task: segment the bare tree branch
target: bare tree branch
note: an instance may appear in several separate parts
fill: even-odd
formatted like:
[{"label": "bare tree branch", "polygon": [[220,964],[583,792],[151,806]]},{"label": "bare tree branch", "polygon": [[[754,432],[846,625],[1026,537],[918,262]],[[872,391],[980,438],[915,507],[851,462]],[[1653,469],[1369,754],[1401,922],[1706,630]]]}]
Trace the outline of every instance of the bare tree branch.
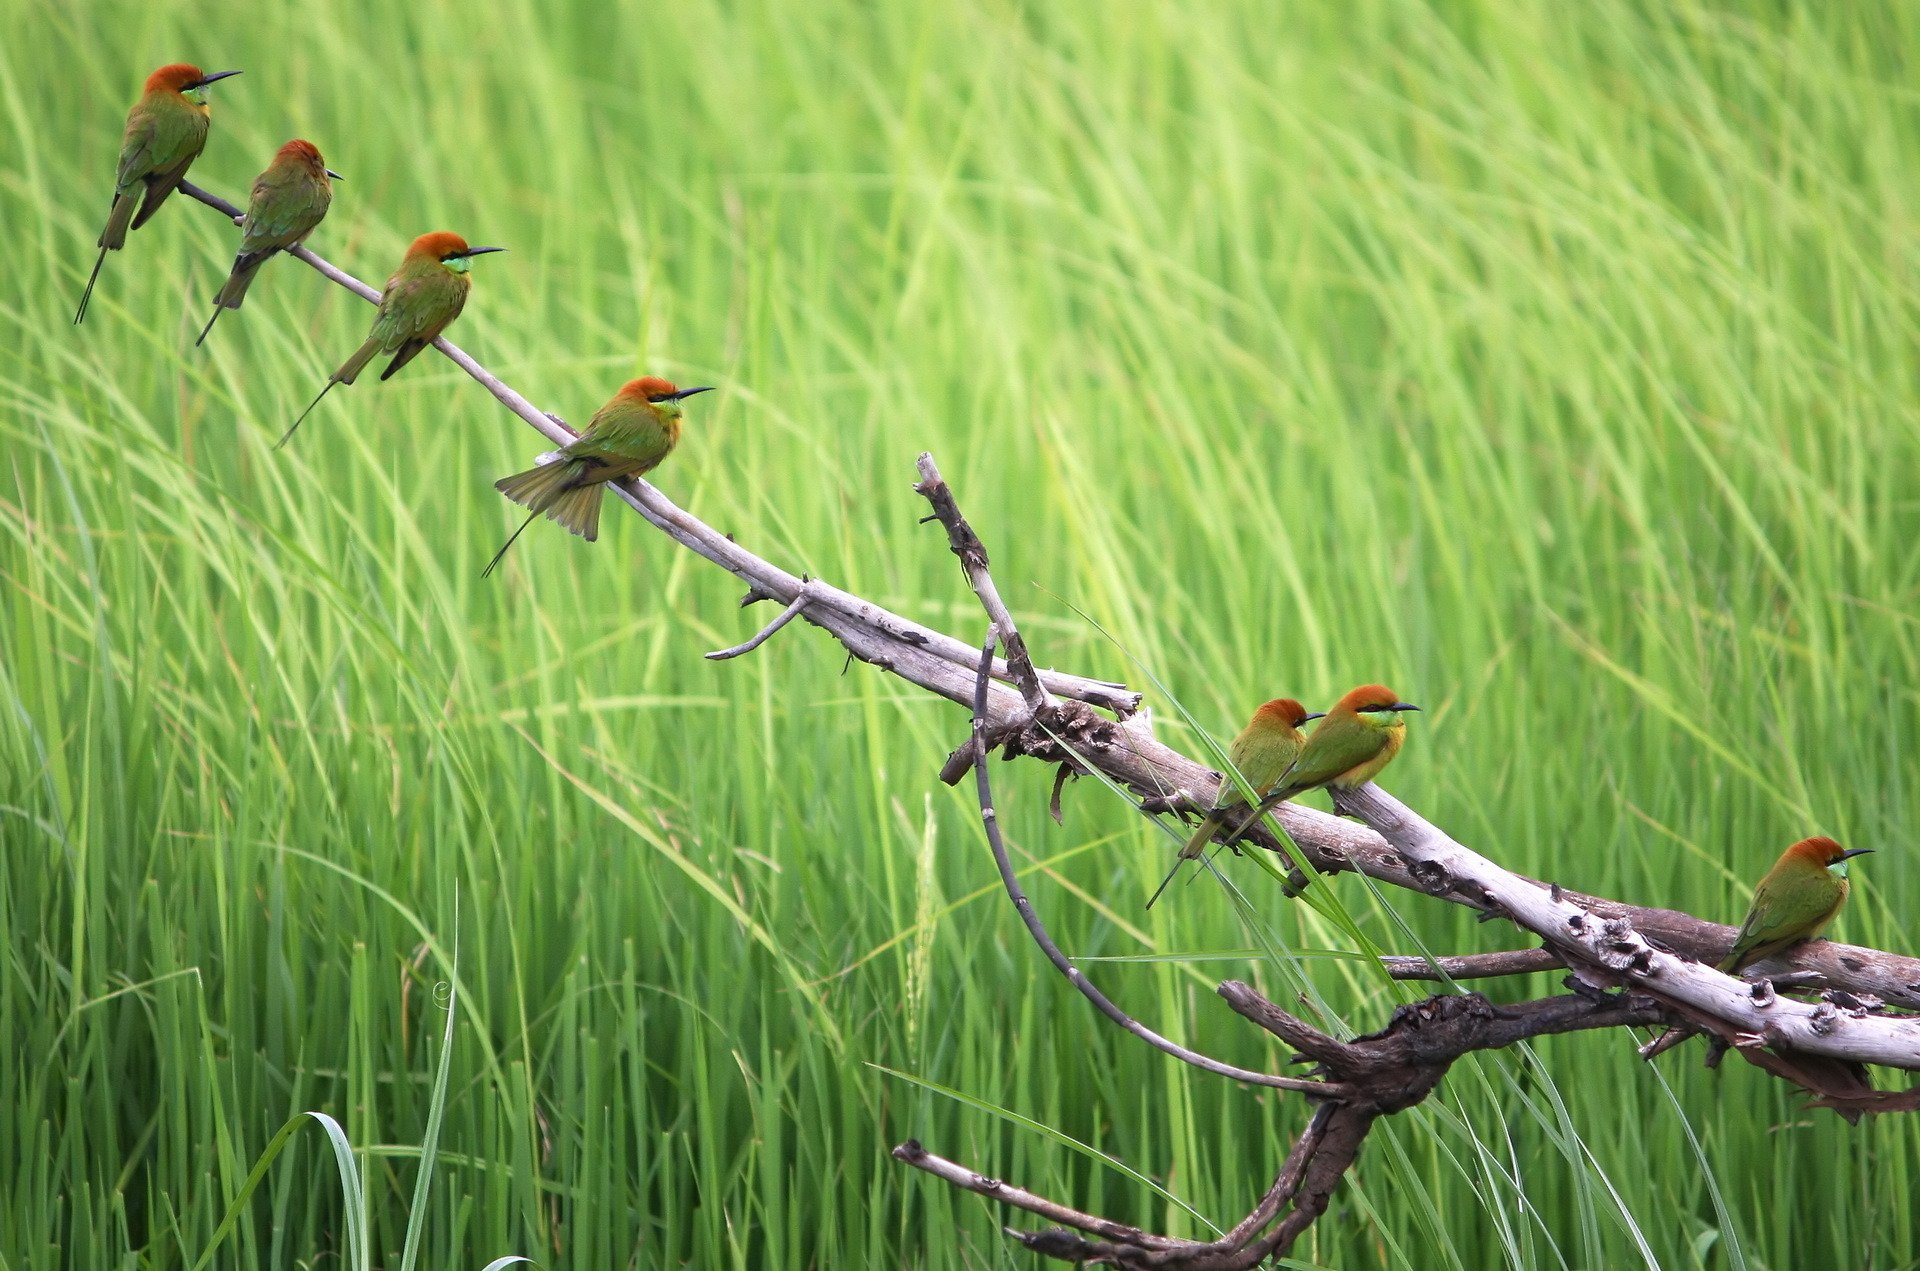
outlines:
[{"label": "bare tree branch", "polygon": [[[1016,1238],[1037,1252],[1070,1260],[1200,1271],[1250,1267],[1286,1251],[1322,1212],[1376,1119],[1419,1104],[1460,1056],[1555,1033],[1665,1023],[1709,1033],[1709,1063],[1729,1044],[1751,1063],[1819,1094],[1816,1103],[1846,1115],[1920,1108],[1920,1090],[1874,1091],[1863,1063],[1920,1071],[1920,1020],[1891,1014],[1888,1006],[1920,1007],[1920,960],[1826,941],[1813,941],[1749,970],[1781,973],[1750,984],[1711,969],[1730,946],[1734,929],[1678,912],[1587,896],[1513,873],[1460,845],[1374,785],[1335,798],[1362,826],[1288,802],[1274,813],[1287,833],[1323,874],[1355,869],[1382,882],[1510,921],[1545,941],[1543,948],[1436,958],[1385,958],[1394,978],[1460,980],[1569,968],[1574,995],[1496,1007],[1476,993],[1453,993],[1402,1007],[1382,1031],[1346,1042],[1326,1036],[1236,981],[1219,987],[1228,1006],[1316,1065],[1306,1078],[1279,1077],[1228,1065],[1171,1042],[1128,1016],[1094,987],[1053,942],[1012,872],[993,799],[986,756],[994,749],[1061,765],[1051,804],[1055,817],[1065,776],[1093,769],[1135,795],[1148,814],[1198,812],[1212,804],[1220,775],[1159,742],[1125,685],[1036,668],[989,571],[987,553],[930,456],[921,455],[917,490],[928,499],[993,626],[982,650],[829,585],[778,569],[676,506],[645,481],[618,482],[615,493],[658,530],[748,583],[747,604],[771,599],[785,608],[744,643],[706,655],[719,661],[753,651],[797,616],[830,632],[851,655],[973,710],[969,737],[940,773],[950,784],[975,773],[983,824],[1009,896],[1044,956],[1110,1021],[1163,1053],[1235,1081],[1296,1091],[1318,1105],[1260,1203],[1220,1240],[1205,1243],[1153,1235],[982,1177],[907,1142],[894,1155],[910,1165],[1061,1224]],[[516,415],[558,446],[576,435],[443,338],[435,345]],[[379,292],[303,247],[291,254],[370,302]],[[182,192],[238,221],[240,208],[185,182]],[[1240,843],[1277,851],[1281,843],[1264,824],[1251,823]],[[1802,988],[1820,990],[1824,1000],[1806,1004],[1781,995]]]},{"label": "bare tree branch", "polygon": [[709,660],[726,660],[741,656],[757,648],[803,611],[810,600],[803,584],[802,594],[798,595],[770,622],[747,641],[728,648],[705,653],[704,657]]},{"label": "bare tree branch", "polygon": [[1471,888],[1499,911],[1577,962],[1593,982],[1626,984],[1686,1011],[1695,1019],[1711,1019],[1741,1050],[1762,1046],[1910,1070],[1920,1069],[1920,1020],[1888,1017],[1863,1008],[1841,1009],[1830,1002],[1808,1005],[1778,996],[1766,980],[1754,985],[1652,945],[1625,916],[1600,918],[1555,888],[1521,878],[1459,844],[1375,784],[1335,793],[1340,807],[1361,818],[1432,881]]}]

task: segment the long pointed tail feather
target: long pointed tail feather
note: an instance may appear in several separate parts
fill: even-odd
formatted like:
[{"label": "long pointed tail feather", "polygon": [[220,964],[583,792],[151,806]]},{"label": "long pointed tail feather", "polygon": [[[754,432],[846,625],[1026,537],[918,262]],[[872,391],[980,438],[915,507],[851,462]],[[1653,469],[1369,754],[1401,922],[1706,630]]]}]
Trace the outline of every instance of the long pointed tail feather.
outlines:
[{"label": "long pointed tail feather", "polygon": [[204,342],[218,318],[225,307],[217,303],[213,312],[204,328],[195,342],[195,347],[200,347]]},{"label": "long pointed tail feather", "polygon": [[1171,884],[1188,858],[1183,854],[1177,857],[1172,867],[1146,903],[1145,908],[1150,909]]},{"label": "long pointed tail feather", "polygon": [[83,320],[90,302],[91,295],[109,249],[102,246],[85,288],[74,318],[74,324],[79,325]]},{"label": "long pointed tail feather", "polygon": [[341,381],[334,379],[330,379],[316,397],[274,445],[276,450],[284,447],[298,427],[334,386]]},{"label": "long pointed tail feather", "polygon": [[489,577],[495,570],[501,562],[508,550],[521,534],[541,513],[535,511],[528,516],[510,536],[489,562],[482,572],[482,578]]}]

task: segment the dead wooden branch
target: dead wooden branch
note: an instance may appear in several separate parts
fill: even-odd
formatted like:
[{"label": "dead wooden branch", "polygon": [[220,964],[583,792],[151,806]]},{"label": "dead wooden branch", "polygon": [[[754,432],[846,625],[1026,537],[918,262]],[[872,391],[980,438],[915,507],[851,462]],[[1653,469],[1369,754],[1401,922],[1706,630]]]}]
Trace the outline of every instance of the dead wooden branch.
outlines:
[{"label": "dead wooden branch", "polygon": [[[1261,1202],[1225,1236],[1207,1243],[1164,1236],[1073,1209],[932,1155],[912,1140],[894,1150],[896,1158],[956,1185],[1050,1219],[1057,1226],[1035,1233],[1009,1232],[1031,1251],[1064,1261],[1196,1271],[1251,1267],[1285,1253],[1322,1212],[1376,1119],[1412,1108],[1429,1096],[1460,1056],[1556,1033],[1698,1020],[1758,1066],[1817,1094],[1817,1103],[1847,1116],[1912,1107],[1920,1093],[1875,1091],[1861,1061],[1920,1069],[1920,1021],[1888,1017],[1880,1000],[1802,1004],[1780,996],[1766,980],[1750,986],[1651,942],[1634,928],[1633,917],[1644,912],[1648,925],[1721,953],[1725,941],[1686,915],[1592,901],[1512,873],[1461,846],[1374,785],[1336,794],[1337,807],[1367,822],[1416,891],[1469,904],[1488,918],[1505,918],[1544,941],[1543,948],[1445,959],[1393,959],[1388,970],[1399,977],[1440,979],[1570,968],[1575,994],[1498,1007],[1474,992],[1439,996],[1399,1009],[1382,1031],[1346,1042],[1326,1035],[1236,981],[1220,985],[1226,1004],[1314,1065],[1306,1080],[1287,1086],[1319,1104]],[[1048,936],[1012,872],[992,791],[987,758],[996,747],[1062,764],[1049,804],[1057,820],[1060,787],[1068,773],[1104,763],[1063,739],[1053,725],[1073,721],[1072,705],[1049,701],[1029,672],[1020,673],[1026,718],[992,719],[988,672],[996,639],[1011,639],[1014,628],[990,576],[986,552],[930,458],[922,455],[920,492],[927,496],[991,621],[977,671],[970,736],[941,770],[945,781],[974,772],[985,833],[1016,909],[1050,962],[1107,1016],[1138,1037],[1197,1066],[1246,1082],[1251,1076],[1170,1045],[1098,994]],[[1184,811],[1196,805],[1193,786],[1156,784],[1150,792],[1157,809]],[[1082,740],[1112,738],[1082,724]],[[1030,662],[1009,643],[1009,665]],[[1254,835],[1265,833],[1254,813],[1246,818]]]},{"label": "dead wooden branch", "polygon": [[[993,626],[983,650],[815,579],[800,578],[764,560],[682,510],[644,480],[619,483],[616,494],[657,530],[748,583],[747,604],[771,599],[785,608],[745,643],[707,655],[718,660],[749,653],[798,616],[829,632],[854,657],[973,710],[971,733],[940,773],[951,784],[974,772],[987,834],[1014,905],[1049,961],[1112,1022],[1168,1055],[1236,1081],[1297,1091],[1317,1106],[1260,1203],[1219,1241],[1199,1242],[1152,1235],[985,1178],[907,1142],[894,1153],[907,1163],[1060,1224],[1017,1237],[1031,1249],[1062,1259],[1198,1271],[1249,1266],[1285,1252],[1322,1211],[1376,1119],[1418,1104],[1462,1055],[1552,1033],[1666,1023],[1698,1029],[1763,1069],[1820,1094],[1816,1103],[1847,1114],[1915,1109],[1920,1091],[1875,1091],[1863,1063],[1920,1070],[1920,1021],[1892,1013],[1892,1007],[1920,1008],[1920,959],[1818,940],[1750,969],[1776,977],[1748,984],[1710,969],[1730,945],[1734,929],[1670,910],[1632,906],[1522,877],[1468,850],[1374,786],[1340,796],[1342,809],[1367,821],[1363,826],[1288,802],[1274,815],[1323,875],[1355,869],[1383,883],[1504,918],[1543,940],[1545,948],[1433,959],[1387,959],[1389,973],[1401,979],[1464,979],[1569,967],[1575,994],[1497,1008],[1478,994],[1455,992],[1401,1008],[1383,1031],[1347,1042],[1325,1036],[1235,981],[1219,989],[1229,1007],[1317,1065],[1307,1078],[1288,1078],[1232,1067],[1169,1041],[1114,1007],[1054,944],[1011,872],[985,762],[993,750],[1059,765],[1052,810],[1067,776],[1094,769],[1137,797],[1143,814],[1199,812],[1212,803],[1220,775],[1157,741],[1135,693],[1120,684],[1036,668],[989,571],[987,553],[929,455],[921,456],[919,483]],[[551,443],[565,446],[575,434],[443,337],[436,347]],[[360,297],[377,302],[378,291],[303,247],[291,254]],[[238,221],[240,208],[185,182],[181,192]],[[1279,851],[1278,836],[1254,823],[1240,843]],[[1793,1001],[1777,990],[1805,988],[1824,995],[1815,1003]]]}]

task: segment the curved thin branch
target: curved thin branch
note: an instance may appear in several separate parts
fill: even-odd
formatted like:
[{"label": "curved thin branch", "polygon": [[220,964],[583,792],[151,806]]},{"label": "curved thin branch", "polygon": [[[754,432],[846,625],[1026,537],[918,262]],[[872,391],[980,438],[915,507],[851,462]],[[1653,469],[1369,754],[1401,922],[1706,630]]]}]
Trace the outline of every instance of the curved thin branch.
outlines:
[{"label": "curved thin branch", "polygon": [[756,649],[795,617],[799,615],[809,602],[810,598],[803,587],[802,593],[796,596],[773,620],[747,641],[728,648],[709,652],[703,655],[705,659],[717,661],[739,657]]},{"label": "curved thin branch", "polygon": [[[1053,941],[1020,884],[1005,844],[993,799],[985,745],[975,749],[975,772],[983,826],[1005,889],[1036,944],[1060,973],[1108,1019],[1154,1048],[1201,1069],[1245,1083],[1310,1093],[1322,1098],[1339,1099],[1341,1092],[1338,1085],[1260,1073],[1226,1064],[1175,1043],[1128,1016],[1087,979]],[[976,739],[984,741],[989,680],[988,671],[999,635],[997,623],[989,627],[979,658],[972,725]]]}]

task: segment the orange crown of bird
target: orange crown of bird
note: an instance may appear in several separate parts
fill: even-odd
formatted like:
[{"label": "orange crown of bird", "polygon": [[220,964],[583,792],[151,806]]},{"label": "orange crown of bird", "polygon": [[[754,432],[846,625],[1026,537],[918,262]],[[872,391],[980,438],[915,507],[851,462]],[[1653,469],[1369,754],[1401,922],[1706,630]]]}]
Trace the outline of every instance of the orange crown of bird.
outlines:
[{"label": "orange crown of bird", "polygon": [[427,257],[440,260],[469,253],[470,247],[466,240],[458,234],[448,231],[436,231],[421,235],[414,240],[407,252],[408,258]]},{"label": "orange crown of bird", "polygon": [[149,76],[145,84],[145,92],[149,94],[164,91],[178,92],[204,78],[203,72],[195,65],[183,63],[161,66]]},{"label": "orange crown of bird", "polygon": [[627,382],[620,391],[619,396],[630,400],[653,401],[674,396],[679,390],[670,380],[656,376],[645,376]]},{"label": "orange crown of bird", "polygon": [[1293,699],[1282,698],[1269,701],[1263,704],[1255,713],[1255,719],[1264,722],[1277,722],[1296,729],[1309,719],[1309,714],[1299,702]]},{"label": "orange crown of bird", "polygon": [[311,143],[302,139],[292,139],[283,144],[276,153],[276,159],[299,160],[315,171],[324,170],[324,161],[318,149]]},{"label": "orange crown of bird", "polygon": [[1835,840],[1825,837],[1811,837],[1796,843],[1786,850],[1786,855],[1795,856],[1819,868],[1824,868],[1851,855]]},{"label": "orange crown of bird", "polygon": [[1333,710],[1350,714],[1365,710],[1393,706],[1401,699],[1390,689],[1380,684],[1370,684],[1357,687],[1344,694]]}]

